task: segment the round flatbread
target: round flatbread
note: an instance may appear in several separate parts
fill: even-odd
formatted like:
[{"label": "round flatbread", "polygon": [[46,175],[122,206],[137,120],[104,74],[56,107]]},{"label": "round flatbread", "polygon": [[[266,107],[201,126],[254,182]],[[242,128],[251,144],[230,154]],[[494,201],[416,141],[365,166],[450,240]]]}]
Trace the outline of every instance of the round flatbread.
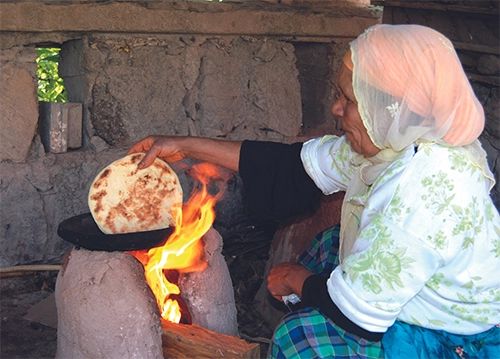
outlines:
[{"label": "round flatbread", "polygon": [[176,174],[167,163],[157,158],[152,165],[144,169],[138,169],[137,165],[145,155],[141,153],[136,153],[124,157],[114,162],[102,170],[95,179],[90,188],[88,200],[90,211],[96,223],[103,233],[114,234],[150,231],[174,226],[182,214],[182,188]]}]

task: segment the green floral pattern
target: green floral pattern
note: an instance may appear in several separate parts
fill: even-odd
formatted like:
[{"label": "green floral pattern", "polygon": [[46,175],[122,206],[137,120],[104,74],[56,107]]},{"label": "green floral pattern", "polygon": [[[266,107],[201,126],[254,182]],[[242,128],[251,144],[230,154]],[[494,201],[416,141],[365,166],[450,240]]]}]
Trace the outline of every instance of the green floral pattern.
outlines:
[{"label": "green floral pattern", "polygon": [[405,286],[401,278],[401,274],[404,269],[411,269],[411,264],[415,262],[412,258],[405,256],[406,248],[402,247],[395,247],[391,233],[380,215],[375,215],[372,219],[372,226],[361,232],[359,237],[371,241],[373,240],[373,244],[360,257],[351,257],[345,262],[345,267],[351,281],[354,282],[359,278],[365,291],[367,291],[377,294],[381,293],[385,288],[394,291]]},{"label": "green floral pattern", "polygon": [[452,148],[449,148],[449,158],[451,165],[451,170],[457,170],[458,172],[462,172],[469,171],[472,176],[479,168],[471,163],[467,158],[465,154]]},{"label": "green floral pattern", "polygon": [[[345,164],[349,162],[351,154],[350,145],[346,142],[344,142],[340,149],[335,151],[331,152],[332,159],[331,170],[336,171],[341,175],[342,182],[347,183],[350,181],[354,172],[352,168],[348,167],[348,170],[345,172],[338,170],[342,168],[346,168]],[[321,141],[320,146],[325,143]]]},{"label": "green floral pattern", "polygon": [[[346,305],[339,298],[335,301],[341,310],[348,311],[352,308],[364,308],[373,319],[373,323],[384,322],[379,312],[393,313],[394,317],[412,324],[459,333],[471,333],[483,331],[500,322],[500,276],[495,273],[500,273],[500,217],[486,190],[488,179],[481,168],[470,162],[465,151],[429,143],[422,143],[415,154],[412,148],[407,149],[400,158],[394,161],[364,194],[348,199],[356,201],[365,208],[359,217],[359,232],[353,250],[341,265],[342,281],[329,280],[330,293],[345,293]],[[320,146],[331,146],[330,155],[333,160],[322,169],[328,177],[349,185],[349,178],[357,175],[358,167],[350,164],[351,150],[344,145],[334,144],[332,139],[326,139]],[[356,317],[357,313],[350,313],[351,317]]]}]

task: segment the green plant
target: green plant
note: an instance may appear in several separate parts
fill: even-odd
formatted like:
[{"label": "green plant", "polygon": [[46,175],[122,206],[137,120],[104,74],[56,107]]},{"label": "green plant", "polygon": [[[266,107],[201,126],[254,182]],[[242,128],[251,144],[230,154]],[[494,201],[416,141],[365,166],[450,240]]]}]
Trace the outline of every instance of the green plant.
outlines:
[{"label": "green plant", "polygon": [[63,79],[59,77],[58,72],[59,48],[37,48],[37,57],[36,61],[38,65],[37,73],[38,81],[38,87],[37,92],[39,101],[52,102],[68,102],[67,98],[67,94],[63,83]]}]

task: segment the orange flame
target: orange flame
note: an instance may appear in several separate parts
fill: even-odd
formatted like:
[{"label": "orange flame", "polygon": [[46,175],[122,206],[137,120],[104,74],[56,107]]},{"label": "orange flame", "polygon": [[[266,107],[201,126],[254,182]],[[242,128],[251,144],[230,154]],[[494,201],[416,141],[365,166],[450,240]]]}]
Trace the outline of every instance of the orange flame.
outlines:
[{"label": "orange flame", "polygon": [[208,193],[207,186],[210,180],[220,176],[219,170],[213,165],[206,163],[193,165],[191,176],[201,183],[201,189],[194,188],[188,201],[182,210],[182,218],[178,218],[174,232],[163,246],[154,248],[147,251],[137,251],[131,252],[144,266],[146,279],[156,298],[162,318],[173,323],[179,323],[181,319],[180,304],[169,296],[181,294],[179,288],[176,284],[169,282],[164,274],[164,270],[174,269],[181,273],[205,270],[207,263],[203,260],[204,252],[203,244],[200,240],[213,224],[215,217],[214,205],[224,192],[221,187],[215,196]]}]

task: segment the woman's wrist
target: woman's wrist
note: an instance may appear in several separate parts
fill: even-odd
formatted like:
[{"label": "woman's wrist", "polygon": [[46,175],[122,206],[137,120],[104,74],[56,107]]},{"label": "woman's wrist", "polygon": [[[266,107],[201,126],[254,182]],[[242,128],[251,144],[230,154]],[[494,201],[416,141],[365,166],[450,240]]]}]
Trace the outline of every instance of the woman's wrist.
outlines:
[{"label": "woman's wrist", "polygon": [[295,277],[295,281],[294,292],[300,297],[302,297],[303,292],[304,284],[309,277],[313,275],[314,274],[305,268],[304,267],[304,271],[299,272]]},{"label": "woman's wrist", "polygon": [[197,137],[180,137],[178,147],[186,157],[195,159],[197,160],[209,162],[234,171],[239,171],[239,155],[241,147],[241,141],[229,141]]}]

